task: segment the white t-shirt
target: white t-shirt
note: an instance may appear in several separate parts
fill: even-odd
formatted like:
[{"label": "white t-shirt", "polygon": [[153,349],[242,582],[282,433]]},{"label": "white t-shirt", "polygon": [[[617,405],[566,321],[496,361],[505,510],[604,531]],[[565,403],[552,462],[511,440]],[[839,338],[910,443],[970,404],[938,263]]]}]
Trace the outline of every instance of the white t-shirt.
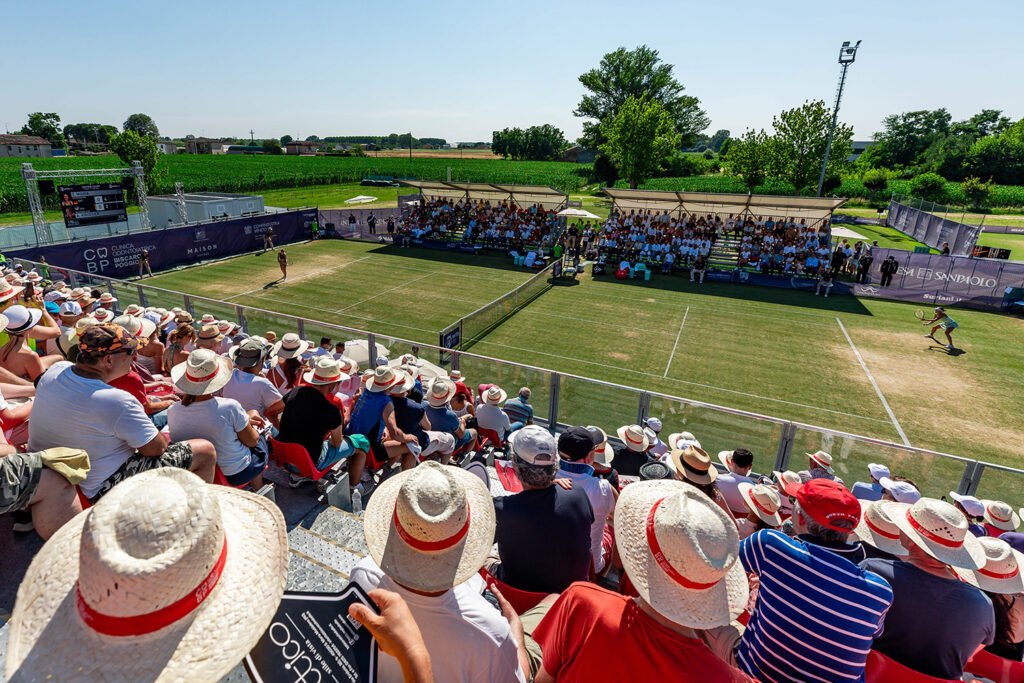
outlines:
[{"label": "white t-shirt", "polygon": [[232,399],[238,402],[244,411],[255,410],[261,415],[265,416],[267,408],[282,399],[282,395],[270,381],[261,375],[248,373],[235,368],[229,381],[222,389],[221,394],[223,398]]},{"label": "white t-shirt", "polygon": [[476,407],[476,417],[478,426],[483,429],[494,430],[503,440],[511,428],[511,423],[509,418],[500,407],[487,404],[482,404]]},{"label": "white t-shirt", "polygon": [[743,497],[737,488],[740,483],[754,484],[753,480],[748,477],[730,472],[717,476],[716,483],[726,502],[730,509],[735,513],[745,513],[749,509],[743,500]]},{"label": "white t-shirt", "polygon": [[[367,591],[381,588],[398,593],[406,602],[422,634],[427,649],[431,654],[432,669],[435,681],[449,683],[475,683],[479,681],[498,683],[525,682],[525,677],[519,665],[517,645],[505,617],[482,597],[483,581],[479,574],[439,596],[431,597],[419,595],[404,588],[385,575],[371,557],[365,557],[351,570],[350,579]],[[380,652],[378,683],[400,683],[404,680],[399,663],[394,657]]]},{"label": "white t-shirt", "polygon": [[95,495],[106,480],[141,447],[152,441],[159,433],[139,402],[125,391],[110,386],[99,380],[80,376],[75,373],[70,362],[63,361],[54,364],[39,378],[29,426],[29,451],[36,451],[60,446],[84,449],[90,455],[91,469],[80,488],[87,497]]},{"label": "white t-shirt", "polygon": [[590,501],[593,510],[594,518],[591,530],[591,549],[595,572],[601,572],[604,567],[604,562],[602,545],[604,533],[604,528],[614,510],[615,500],[611,485],[607,480],[593,475],[567,471],[560,468],[557,476],[571,479],[575,486],[582,488]]},{"label": "white t-shirt", "polygon": [[207,439],[215,446],[217,464],[224,475],[232,475],[243,471],[250,465],[251,455],[250,449],[239,440],[237,434],[248,426],[248,417],[237,400],[216,397],[186,405],[176,402],[167,411],[168,427],[173,441],[182,441],[190,439]]}]

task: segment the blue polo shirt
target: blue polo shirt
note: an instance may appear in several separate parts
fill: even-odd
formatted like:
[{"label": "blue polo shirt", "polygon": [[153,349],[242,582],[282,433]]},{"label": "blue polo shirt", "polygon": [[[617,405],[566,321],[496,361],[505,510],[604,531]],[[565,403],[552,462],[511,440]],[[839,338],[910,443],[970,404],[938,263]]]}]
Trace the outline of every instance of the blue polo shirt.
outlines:
[{"label": "blue polo shirt", "polygon": [[446,407],[441,408],[425,405],[425,412],[429,422],[433,431],[447,432],[454,436],[461,426],[461,422],[459,418],[453,411]]},{"label": "blue polo shirt", "polygon": [[873,482],[856,482],[851,489],[854,496],[859,500],[872,502],[881,500],[883,494],[883,490],[880,484]]}]

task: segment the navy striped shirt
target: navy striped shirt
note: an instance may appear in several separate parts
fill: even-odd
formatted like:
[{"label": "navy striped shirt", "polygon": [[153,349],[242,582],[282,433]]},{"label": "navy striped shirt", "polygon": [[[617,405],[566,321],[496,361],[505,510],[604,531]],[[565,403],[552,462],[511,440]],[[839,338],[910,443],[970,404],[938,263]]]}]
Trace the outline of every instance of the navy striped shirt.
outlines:
[{"label": "navy striped shirt", "polygon": [[737,659],[741,670],[765,683],[822,682],[857,682],[863,680],[865,661],[893,598],[892,590],[885,580],[823,547],[792,538],[774,530],[761,530],[741,542],[740,555],[745,570],[759,575],[760,585],[756,607],[737,650]]}]

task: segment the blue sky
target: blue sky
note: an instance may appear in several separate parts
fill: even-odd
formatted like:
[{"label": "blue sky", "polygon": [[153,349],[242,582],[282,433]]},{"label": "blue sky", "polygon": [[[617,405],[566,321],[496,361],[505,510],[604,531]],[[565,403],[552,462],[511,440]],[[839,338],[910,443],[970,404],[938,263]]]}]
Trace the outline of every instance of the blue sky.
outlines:
[{"label": "blue sky", "polygon": [[856,139],[867,139],[887,113],[945,106],[959,119],[985,108],[998,108],[1014,119],[1024,117],[1024,49],[1018,32],[1024,24],[1024,2],[996,0],[975,3],[901,0],[846,2],[577,2],[317,2],[223,1],[137,2],[0,0],[6,79],[0,90],[0,125],[18,129],[31,111],[57,111],[65,122],[122,123],[131,112],[148,112],[166,135],[243,136],[252,128],[257,137],[376,134],[411,131],[418,137],[442,137],[451,141],[490,140],[491,130],[553,122],[572,140],[581,132],[581,120],[571,114],[583,90],[576,79],[615,47],[646,44],[658,50],[690,93],[698,97],[712,121],[710,130],[770,127],[773,114],[809,99],[832,100],[838,75],[837,52],[842,40],[864,40],[844,96],[841,119],[853,125]]}]

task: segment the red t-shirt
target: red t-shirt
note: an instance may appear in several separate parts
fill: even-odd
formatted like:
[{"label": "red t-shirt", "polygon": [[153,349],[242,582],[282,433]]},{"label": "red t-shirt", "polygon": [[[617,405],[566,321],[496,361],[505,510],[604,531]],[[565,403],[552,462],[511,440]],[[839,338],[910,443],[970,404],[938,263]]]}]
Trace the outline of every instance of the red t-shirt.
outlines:
[{"label": "red t-shirt", "polygon": [[586,582],[576,582],[564,591],[532,634],[543,651],[543,669],[560,683],[591,683],[598,681],[664,682],[669,679],[675,683],[752,683],[750,678],[717,657],[702,641],[683,636],[663,626],[641,611],[635,600]]},{"label": "red t-shirt", "polygon": [[148,403],[144,383],[140,375],[134,371],[130,371],[129,373],[109,382],[109,385],[127,392],[137,399],[144,408]]}]

